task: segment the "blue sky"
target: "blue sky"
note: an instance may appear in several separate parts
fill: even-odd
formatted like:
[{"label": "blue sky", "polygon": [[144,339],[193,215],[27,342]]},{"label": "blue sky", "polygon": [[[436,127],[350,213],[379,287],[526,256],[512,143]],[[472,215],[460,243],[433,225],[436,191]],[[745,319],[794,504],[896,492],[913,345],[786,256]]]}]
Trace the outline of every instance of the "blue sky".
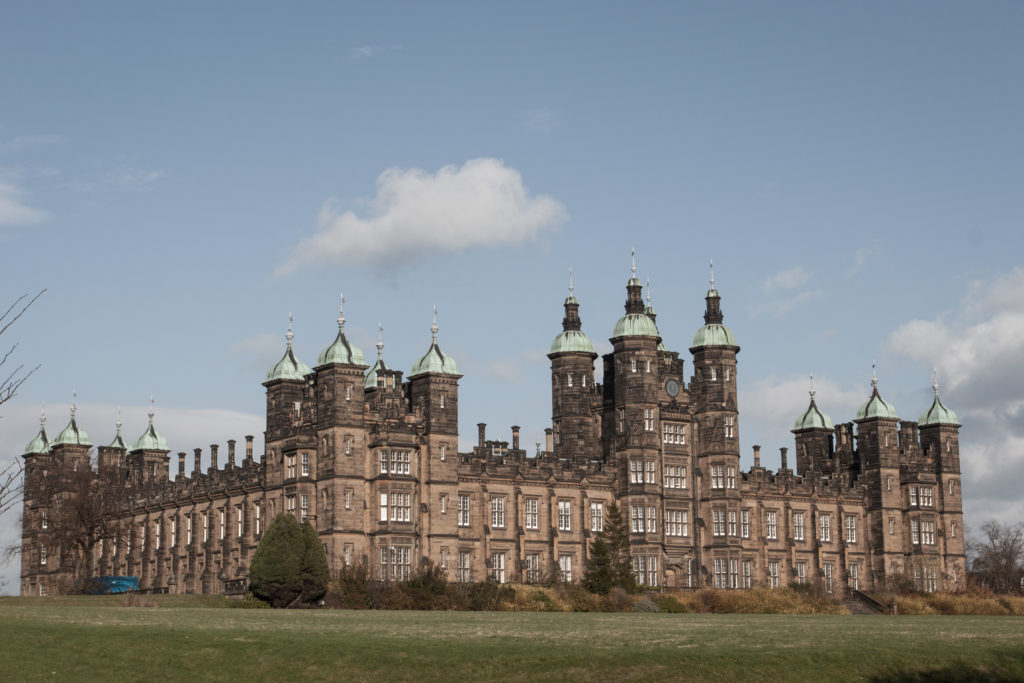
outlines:
[{"label": "blue sky", "polygon": [[[41,402],[46,400],[51,435],[66,424],[72,391],[77,391],[82,425],[97,444],[111,441],[119,404],[130,440],[144,431],[148,396],[156,398],[156,424],[176,452],[263,431],[263,374],[283,353],[288,313],[295,315],[295,350],[310,365],[335,334],[338,294],[345,292],[349,336],[372,358],[378,320],[384,324],[385,361],[406,371],[429,346],[432,305],[439,306],[440,343],[462,370],[460,428],[464,446],[474,441],[477,421],[505,438],[515,423],[531,443],[551,419],[546,351],[560,327],[569,266],[574,267],[584,329],[602,353],[623,305],[633,247],[641,279],[649,280],[666,345],[684,353],[702,320],[709,259],[713,259],[726,319],[739,341],[740,435],[746,466],[756,442],[772,468],[807,397],[807,375],[814,371],[819,406],[837,421],[849,420],[868,393],[872,361],[877,361],[881,391],[905,418],[915,419],[930,403],[931,367],[937,366],[945,402],[961,416],[967,523],[1024,517],[1018,482],[1024,477],[1024,187],[1023,7],[1018,3],[564,3],[317,3],[313,4],[57,3],[5,7],[0,29],[0,240],[4,301],[44,288],[48,291],[2,340],[19,342],[17,362],[43,365],[0,414],[2,458],[15,457],[35,432]],[[0,540],[16,539],[16,519],[0,518]]]}]

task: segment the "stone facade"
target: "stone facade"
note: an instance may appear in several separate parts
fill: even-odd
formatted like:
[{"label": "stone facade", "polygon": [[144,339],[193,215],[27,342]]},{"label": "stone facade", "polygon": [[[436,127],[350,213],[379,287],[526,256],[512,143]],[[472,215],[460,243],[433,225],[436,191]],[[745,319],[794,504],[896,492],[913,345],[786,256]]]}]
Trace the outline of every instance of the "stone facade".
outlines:
[{"label": "stone facade", "polygon": [[[797,472],[789,468],[787,448],[776,473],[760,466],[759,447],[754,446],[754,468],[740,472],[737,345],[723,323],[719,295],[712,285],[704,325],[695,337],[689,378],[679,354],[662,346],[653,308],[643,305],[640,281],[632,277],[627,285],[626,313],[616,326],[612,352],[603,356],[603,383],[595,382],[593,347],[582,332],[576,297],[566,299],[562,333],[551,347],[552,425],[533,455],[520,442],[518,427],[512,427],[510,441],[488,439],[482,423],[472,452],[458,453],[459,378],[454,362],[435,343],[407,377],[385,366],[378,341],[378,362],[370,368],[344,335],[341,317],[338,338],[312,370],[293,358],[291,346],[265,382],[267,405],[265,455],[256,461],[250,436],[240,463],[231,440],[223,468],[212,445],[210,469],[201,473],[199,448],[190,475],[179,452],[177,475],[169,478],[170,452],[152,426],[132,449],[120,439],[97,449],[94,485],[114,502],[109,534],[93,546],[93,574],[138,576],[141,591],[219,593],[244,591],[249,563],[265,525],[282,511],[307,520],[317,528],[332,569],[365,561],[375,577],[403,580],[424,557],[445,568],[451,580],[541,581],[556,575],[573,582],[583,575],[590,539],[601,528],[610,503],[617,502],[631,531],[634,570],[641,584],[682,588],[780,586],[795,581],[821,582],[826,589],[870,588],[885,577],[907,573],[926,591],[963,586],[965,565],[956,416],[921,425],[869,407],[878,396],[877,385],[857,420],[833,426],[813,402],[794,428]],[[73,419],[53,442],[41,431],[26,450],[21,593],[34,595],[65,589],[74,582],[67,565],[67,549],[55,544],[50,531],[65,499],[58,473],[90,468],[91,445]]]}]

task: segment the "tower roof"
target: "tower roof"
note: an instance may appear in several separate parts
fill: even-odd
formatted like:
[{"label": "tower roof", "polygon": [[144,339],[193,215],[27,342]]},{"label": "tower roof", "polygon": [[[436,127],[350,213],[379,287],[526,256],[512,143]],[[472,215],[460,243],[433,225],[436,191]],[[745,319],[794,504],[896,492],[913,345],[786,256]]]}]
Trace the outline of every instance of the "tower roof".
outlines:
[{"label": "tower roof", "polygon": [[815,398],[816,393],[813,386],[813,374],[811,374],[810,397],[810,403],[808,409],[797,418],[792,431],[799,431],[807,429],[822,429],[833,430],[834,426],[830,417],[822,412],[816,405]]},{"label": "tower roof", "polygon": [[629,336],[649,336],[656,337],[660,336],[654,321],[645,311],[642,294],[643,285],[636,275],[636,259],[634,250],[632,259],[631,276],[627,283],[627,298],[625,306],[625,313],[617,322],[613,330],[611,339]]},{"label": "tower roof", "polygon": [[73,393],[73,400],[70,412],[71,414],[69,423],[57,436],[53,441],[49,444],[51,448],[57,445],[74,445],[90,447],[92,445],[86,432],[78,427],[76,419],[76,394]]},{"label": "tower roof", "polygon": [[132,449],[133,451],[144,450],[158,450],[169,451],[166,439],[157,432],[154,427],[153,420],[155,413],[153,406],[153,400],[150,396],[150,408],[148,413],[149,421],[148,427],[144,432],[136,441]]},{"label": "tower roof", "polygon": [[574,295],[573,271],[570,266],[569,283],[569,294],[564,303],[565,315],[563,319],[563,331],[556,336],[551,345],[549,355],[561,353],[583,353],[594,354],[594,347],[586,334],[582,332],[579,314],[579,302]]},{"label": "tower roof", "polygon": [[127,445],[123,439],[121,431],[122,425],[120,414],[120,407],[118,407],[118,417],[115,424],[116,428],[116,435],[113,441],[109,445],[109,447],[127,450]]},{"label": "tower roof", "polygon": [[876,418],[881,418],[899,420],[899,416],[894,406],[882,399],[878,391],[878,379],[874,365],[873,363],[872,393],[867,402],[858,409],[856,420],[862,420]]},{"label": "tower roof", "polygon": [[50,448],[50,444],[47,436],[45,430],[46,415],[45,414],[45,403],[40,414],[40,430],[36,435],[26,446],[23,455],[49,452]]},{"label": "tower roof", "polygon": [[292,340],[294,336],[292,332],[292,317],[290,313],[288,330],[285,336],[287,344],[285,352],[282,358],[268,371],[264,384],[278,379],[297,380],[303,380],[305,376],[311,372],[310,368],[295,356],[292,346]]},{"label": "tower roof", "polygon": [[738,346],[731,330],[723,324],[723,317],[720,306],[720,296],[715,286],[712,262],[710,266],[710,287],[705,296],[706,301],[705,324],[695,333],[691,348],[695,348],[711,346]]},{"label": "tower roof", "polygon": [[367,373],[364,379],[364,388],[369,389],[376,388],[378,375],[387,369],[382,357],[382,350],[384,345],[382,339],[382,323],[378,322],[378,340],[376,344],[377,350],[377,360]]},{"label": "tower roof", "polygon": [[934,397],[931,406],[921,414],[919,421],[919,426],[927,426],[943,424],[961,426],[955,413],[951,410],[944,406],[940,399],[939,392],[939,387],[936,374],[933,370],[933,385]]},{"label": "tower roof", "polygon": [[432,344],[426,353],[413,365],[409,376],[410,378],[420,375],[430,373],[454,375],[459,375],[455,361],[441,350],[437,342],[437,336],[439,329],[437,325],[437,310],[435,305],[434,310],[434,320],[431,328],[432,336]]},{"label": "tower roof", "polygon": [[345,319],[343,315],[343,308],[344,298],[341,294],[339,306],[338,333],[334,341],[319,353],[317,364],[322,365],[333,363],[364,366],[366,365],[364,353],[346,338],[344,330]]}]

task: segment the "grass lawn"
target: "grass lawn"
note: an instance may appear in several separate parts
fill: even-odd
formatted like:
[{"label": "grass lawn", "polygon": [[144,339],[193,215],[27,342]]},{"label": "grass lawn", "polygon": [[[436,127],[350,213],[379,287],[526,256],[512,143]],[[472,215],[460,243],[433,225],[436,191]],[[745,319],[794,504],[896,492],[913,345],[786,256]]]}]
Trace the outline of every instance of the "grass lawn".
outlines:
[{"label": "grass lawn", "polygon": [[1024,619],[1018,617],[798,615],[612,614],[594,613],[282,611],[223,608],[221,598],[159,597],[155,608],[120,606],[120,598],[104,596],[56,598],[0,598],[0,676],[4,680],[123,680],[127,679],[250,680],[319,679],[396,680],[465,679],[620,680],[624,679],[779,680],[1024,680]]}]

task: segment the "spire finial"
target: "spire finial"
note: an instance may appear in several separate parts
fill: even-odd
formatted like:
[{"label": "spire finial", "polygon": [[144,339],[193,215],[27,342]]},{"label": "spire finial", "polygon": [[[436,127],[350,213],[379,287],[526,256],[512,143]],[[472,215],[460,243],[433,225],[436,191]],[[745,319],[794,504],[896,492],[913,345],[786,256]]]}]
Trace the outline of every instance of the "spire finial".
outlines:
[{"label": "spire finial", "polygon": [[155,413],[153,405],[154,405],[154,401],[151,395],[149,399],[150,407],[148,412],[149,422],[150,426],[152,426]]},{"label": "spire finial", "polygon": [[710,288],[713,289],[715,288],[715,281],[713,269],[713,260],[709,260],[710,284]]},{"label": "spire finial", "polygon": [[648,277],[647,284],[647,292],[646,299],[648,307],[652,306],[651,305],[651,282]]},{"label": "spire finial", "polygon": [[343,315],[343,310],[344,298],[343,293],[340,294],[339,311],[339,316],[337,320],[339,328],[339,331],[343,330],[345,319]]},{"label": "spire finial", "polygon": [[871,384],[873,389],[877,391],[878,382],[878,378],[876,368],[876,364],[873,360],[872,367],[872,377]]},{"label": "spire finial", "polygon": [[437,323],[437,308],[436,303],[433,307],[433,321],[431,329],[433,340],[436,344],[438,330],[439,330]]},{"label": "spire finial", "polygon": [[77,395],[76,391],[73,391],[73,399],[70,411],[72,420],[74,419],[76,414],[77,406]]},{"label": "spire finial", "polygon": [[115,423],[116,427],[116,432],[118,436],[121,436],[122,423],[121,416],[121,408],[119,405],[117,408],[117,419]]},{"label": "spire finial", "polygon": [[290,348],[294,335],[292,329],[293,317],[290,311],[288,318],[289,322],[287,331],[285,336],[288,345]]},{"label": "spire finial", "polygon": [[814,386],[814,378],[813,371],[810,375],[810,386],[809,393],[811,401],[814,401],[816,393]]},{"label": "spire finial", "polygon": [[378,339],[376,345],[378,352],[378,359],[382,359],[382,350],[384,345],[382,339],[382,333],[383,329],[382,322],[378,322]]},{"label": "spire finial", "polygon": [[46,418],[45,407],[45,401],[43,401],[41,411],[40,420],[41,430],[45,427]]},{"label": "spire finial", "polygon": [[574,296],[574,284],[573,269],[571,265],[569,271],[569,289],[570,297]]},{"label": "spire finial", "polygon": [[635,279],[637,269],[636,266],[636,262],[635,247],[632,250],[632,264],[631,269],[632,275]]},{"label": "spire finial", "polygon": [[932,386],[935,396],[938,397],[939,393],[939,385],[937,379],[937,369],[933,366],[933,382]]}]

